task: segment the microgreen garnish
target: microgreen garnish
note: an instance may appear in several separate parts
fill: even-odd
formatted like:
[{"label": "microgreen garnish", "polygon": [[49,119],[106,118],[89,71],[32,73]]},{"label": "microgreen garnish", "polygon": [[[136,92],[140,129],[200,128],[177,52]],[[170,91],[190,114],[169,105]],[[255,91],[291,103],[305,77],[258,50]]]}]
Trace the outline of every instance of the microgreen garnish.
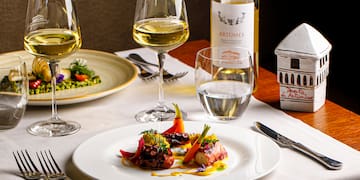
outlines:
[{"label": "microgreen garnish", "polygon": [[86,60],[82,59],[78,59],[74,60],[70,65],[70,69],[71,73],[72,76],[76,74],[86,75],[90,77],[90,78],[94,76],[95,74],[95,72],[87,67],[86,62]]}]

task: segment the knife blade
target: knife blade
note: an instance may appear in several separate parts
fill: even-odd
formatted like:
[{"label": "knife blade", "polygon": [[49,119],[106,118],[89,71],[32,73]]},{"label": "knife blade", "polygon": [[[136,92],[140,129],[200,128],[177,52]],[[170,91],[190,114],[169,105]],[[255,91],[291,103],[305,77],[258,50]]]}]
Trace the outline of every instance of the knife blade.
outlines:
[{"label": "knife blade", "polygon": [[330,170],[338,170],[342,168],[342,162],[333,159],[317,152],[313,150],[298,142],[292,140],[282,135],[263,124],[259,122],[255,122],[255,126],[257,130],[264,134],[272,139],[281,146],[296,150],[312,158],[320,163]]}]

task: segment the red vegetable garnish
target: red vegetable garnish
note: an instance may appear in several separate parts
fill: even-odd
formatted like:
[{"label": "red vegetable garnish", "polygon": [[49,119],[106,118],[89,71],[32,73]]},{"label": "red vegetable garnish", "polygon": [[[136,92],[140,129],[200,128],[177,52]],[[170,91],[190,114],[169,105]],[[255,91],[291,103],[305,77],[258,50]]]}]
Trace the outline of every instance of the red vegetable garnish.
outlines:
[{"label": "red vegetable garnish", "polygon": [[120,152],[123,158],[124,157],[126,159],[132,160],[138,158],[140,156],[141,150],[145,143],[143,138],[140,138],[139,142],[138,143],[137,151],[135,153],[129,152],[122,150],[120,150]]},{"label": "red vegetable garnish", "polygon": [[177,104],[173,104],[175,109],[175,117],[173,121],[173,126],[168,129],[161,134],[179,133],[183,133],[185,132],[184,125],[184,124],[181,111],[178,105]]},{"label": "red vegetable garnish", "polygon": [[37,89],[40,85],[42,81],[40,80],[42,79],[36,79],[38,80],[33,80],[29,81],[29,88],[32,89]]},{"label": "red vegetable garnish", "polygon": [[75,76],[76,80],[80,81],[84,81],[88,79],[90,77],[88,75],[82,74],[75,74]]}]

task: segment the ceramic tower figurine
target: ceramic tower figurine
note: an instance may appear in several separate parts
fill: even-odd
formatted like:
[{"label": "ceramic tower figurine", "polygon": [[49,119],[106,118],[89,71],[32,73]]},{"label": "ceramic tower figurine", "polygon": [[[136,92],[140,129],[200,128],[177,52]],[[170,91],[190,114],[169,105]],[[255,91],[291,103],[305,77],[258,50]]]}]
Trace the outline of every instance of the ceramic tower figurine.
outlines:
[{"label": "ceramic tower figurine", "polygon": [[277,80],[280,85],[280,105],[282,109],[307,112],[315,112],[325,103],[326,95],[326,81],[329,70],[329,54],[332,47],[330,43],[318,31],[308,24],[303,23],[290,32],[279,44],[275,49],[275,53],[277,57]]}]

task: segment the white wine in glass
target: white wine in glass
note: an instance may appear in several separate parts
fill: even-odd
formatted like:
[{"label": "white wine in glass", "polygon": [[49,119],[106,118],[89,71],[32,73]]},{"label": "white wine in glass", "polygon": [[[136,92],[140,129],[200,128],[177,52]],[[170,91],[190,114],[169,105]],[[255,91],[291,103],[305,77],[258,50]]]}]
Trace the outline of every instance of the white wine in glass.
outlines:
[{"label": "white wine in glass", "polygon": [[159,80],[159,92],[158,103],[154,107],[140,112],[135,115],[135,119],[140,122],[147,122],[162,121],[172,119],[175,115],[174,110],[166,105],[164,98],[163,81],[163,68],[165,56],[166,53],[180,46],[188,40],[189,36],[189,31],[186,7],[184,0],[137,0],[135,14],[133,29],[133,39],[139,44],[144,47],[146,47],[156,51],[158,60],[160,77]]},{"label": "white wine in glass", "polygon": [[47,137],[58,136],[63,136],[75,133],[81,128],[80,124],[74,121],[66,121],[61,119],[57,113],[56,92],[56,77],[58,70],[58,63],[61,59],[70,55],[77,51],[81,46],[82,43],[80,29],[77,18],[75,5],[73,0],[28,0],[25,26],[24,45],[24,49],[31,54],[37,57],[41,57],[47,60],[51,73],[52,107],[52,116],[46,120],[36,122],[27,129],[30,134]]}]

